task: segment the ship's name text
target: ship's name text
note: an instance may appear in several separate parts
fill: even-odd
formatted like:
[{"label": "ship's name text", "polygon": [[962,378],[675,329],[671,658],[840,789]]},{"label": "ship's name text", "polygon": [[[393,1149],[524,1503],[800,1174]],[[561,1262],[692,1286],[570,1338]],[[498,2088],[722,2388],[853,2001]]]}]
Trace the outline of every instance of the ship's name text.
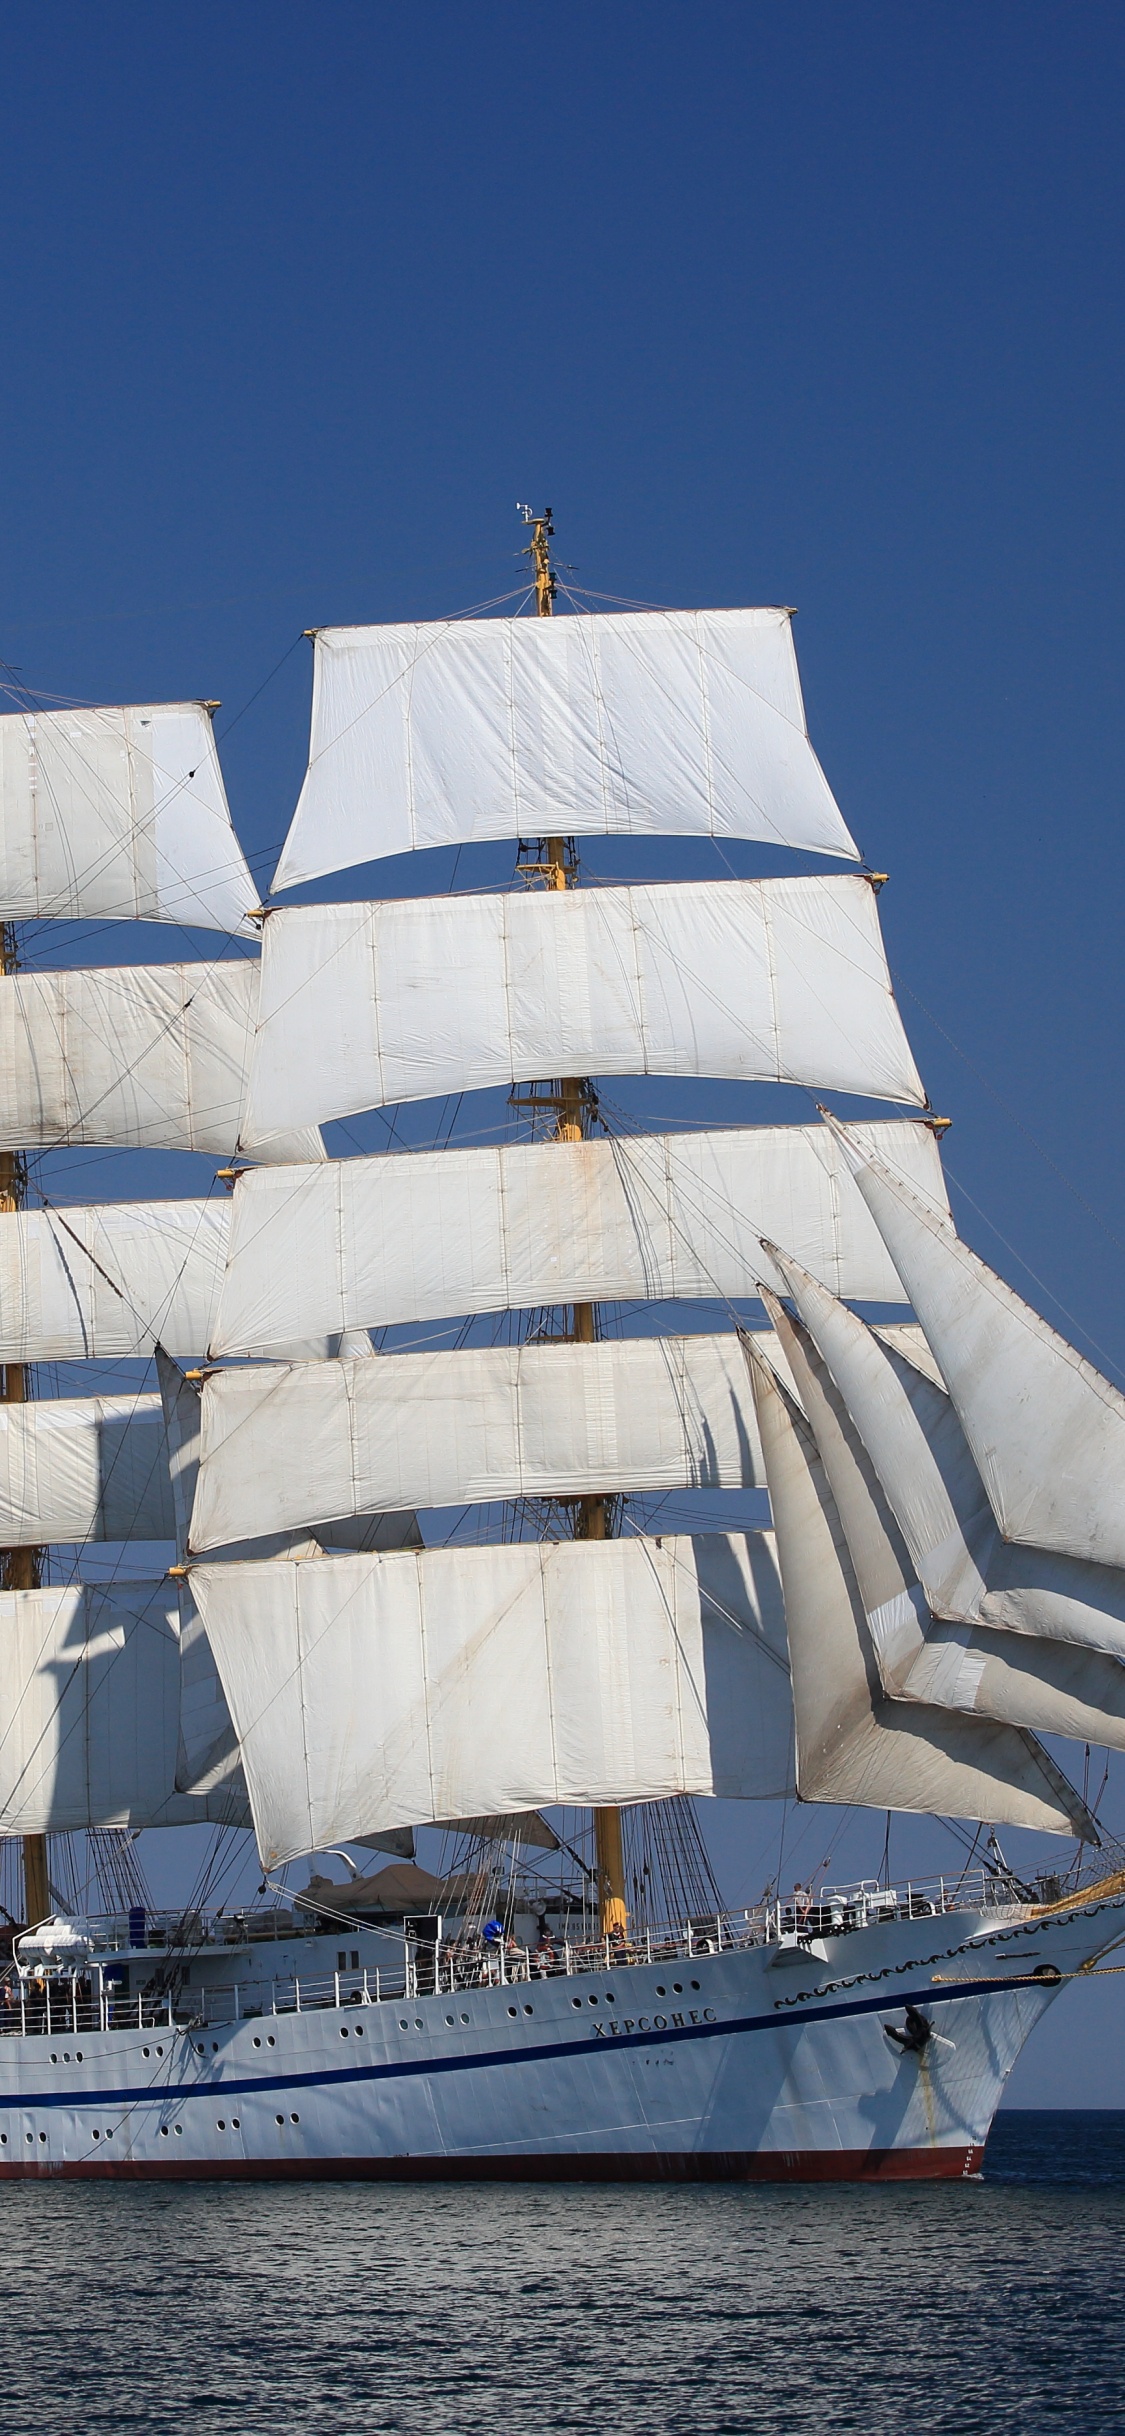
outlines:
[{"label": "ship's name text", "polygon": [[688,2026],[715,2022],[717,2018],[715,2010],[709,2007],[702,2009],[692,2009],[688,2012],[677,2012],[669,2016],[662,2015],[594,2023],[595,2037],[615,2037],[636,2032],[659,2031],[671,2028],[682,2029]]}]

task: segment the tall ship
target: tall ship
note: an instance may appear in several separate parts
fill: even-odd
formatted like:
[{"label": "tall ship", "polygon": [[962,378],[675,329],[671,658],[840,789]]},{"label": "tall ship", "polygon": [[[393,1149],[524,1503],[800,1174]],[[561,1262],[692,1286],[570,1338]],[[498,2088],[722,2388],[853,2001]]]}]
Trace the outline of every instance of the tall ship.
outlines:
[{"label": "tall ship", "polygon": [[[233,831],[208,703],[45,707],[16,692],[0,724],[0,1708],[0,2176],[900,2177],[974,2174],[1009,2071],[1046,2007],[1125,1938],[1125,1868],[1055,1749],[1125,1749],[1125,1398],[957,1236],[942,1174],[940,1134],[890,986],[878,893],[811,747],[787,609],[643,610],[560,596],[549,516],[528,511],[523,597],[457,619],[315,632],[309,769],[265,900]],[[929,1875],[781,1886],[732,1907],[716,1884],[707,1809],[719,1801],[869,1810],[955,1823]],[[189,1900],[151,1901],[138,1836],[194,1826],[204,1857]],[[195,1191],[151,1192],[186,1153]],[[256,1896],[236,1899],[254,1838]],[[1016,1828],[1041,1858],[1010,1865]]]}]

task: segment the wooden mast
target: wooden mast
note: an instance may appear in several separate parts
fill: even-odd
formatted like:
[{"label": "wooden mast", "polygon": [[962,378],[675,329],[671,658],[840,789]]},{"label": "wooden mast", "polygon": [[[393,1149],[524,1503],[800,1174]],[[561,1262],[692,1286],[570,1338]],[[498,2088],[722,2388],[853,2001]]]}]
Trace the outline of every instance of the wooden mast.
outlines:
[{"label": "wooden mast", "polygon": [[[29,1926],[38,1925],[51,1912],[46,1835],[24,1835],[22,1849],[25,1918]],[[0,1550],[0,1587],[8,1591],[33,1590],[40,1584],[41,1552],[32,1546]],[[26,1196],[26,1167],[21,1153],[8,1151],[0,1153],[0,1211],[13,1211],[23,1206]],[[27,1400],[28,1374],[23,1363],[0,1364],[0,1403],[21,1404]],[[0,972],[13,973],[18,967],[18,942],[14,924],[0,923]]]},{"label": "wooden mast", "polygon": [[[628,1927],[621,1810],[614,1805],[595,1807],[594,1818],[601,1933],[605,1936],[623,1936]],[[537,615],[553,615],[557,581],[551,568],[549,545],[554,531],[550,509],[541,517],[524,510],[525,521],[532,527],[529,553],[534,571]],[[556,1138],[561,1141],[581,1141],[586,1135],[591,1096],[588,1083],[580,1078],[563,1078],[558,1087]],[[572,882],[576,859],[562,836],[546,838],[545,884],[551,890],[565,890]],[[607,1501],[605,1495],[583,1495],[577,1502],[577,1537],[603,1541],[607,1536]],[[569,1334],[576,1343],[593,1343],[596,1333],[594,1304],[587,1302],[572,1305]]]}]

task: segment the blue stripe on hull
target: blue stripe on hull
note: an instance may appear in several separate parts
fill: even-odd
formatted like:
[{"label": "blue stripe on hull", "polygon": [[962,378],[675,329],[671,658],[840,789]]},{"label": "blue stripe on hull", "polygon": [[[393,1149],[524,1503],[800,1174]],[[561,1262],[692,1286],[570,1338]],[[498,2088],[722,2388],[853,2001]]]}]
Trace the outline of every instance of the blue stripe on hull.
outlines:
[{"label": "blue stripe on hull", "polygon": [[[975,2173],[1008,2070],[1063,1978],[1085,1967],[1125,1929],[1125,1899],[1057,1919],[978,1926],[967,1916],[959,1944],[920,1953],[917,1925],[901,1922],[858,1932],[823,1962],[756,1949],[700,1959],[690,1989],[664,1989],[648,1964],[600,1985],[597,1975],[461,1993],[469,2020],[453,2025],[451,1997],[413,1998],[420,2016],[408,2027],[391,2004],[256,2015],[218,2027],[13,2035],[0,2039],[0,2180],[69,2178],[758,2181],[948,2178]],[[940,2036],[920,2053],[901,2053],[883,2033],[909,2002],[922,2007]],[[137,2066],[142,2038],[153,2051],[150,2080],[122,2082]],[[669,2017],[640,2010],[670,2001],[684,2008]],[[834,1966],[852,1966],[847,1978],[818,1978]]]},{"label": "blue stripe on hull", "polygon": [[[561,2061],[583,2056],[786,2029],[804,2030],[816,2023],[901,2010],[908,2004],[944,2004],[1018,1990],[1042,1991],[1044,1981],[1008,1974],[1005,1978],[944,1983],[937,1998],[932,1983],[826,2006],[810,2004],[804,2009],[701,2022],[664,2030],[639,2030],[599,2036],[475,2052],[467,2055],[424,2057],[301,2073],[283,2073],[191,2083],[153,2082],[92,2091],[89,2101],[77,2100],[74,2089],[24,2092],[0,2103],[38,2109],[69,2107],[86,2101],[99,2107],[194,2098],[231,2098],[336,2085],[418,2078]],[[326,2023],[328,2013],[278,2018]],[[190,2036],[190,2032],[166,2032],[169,2041]]]}]

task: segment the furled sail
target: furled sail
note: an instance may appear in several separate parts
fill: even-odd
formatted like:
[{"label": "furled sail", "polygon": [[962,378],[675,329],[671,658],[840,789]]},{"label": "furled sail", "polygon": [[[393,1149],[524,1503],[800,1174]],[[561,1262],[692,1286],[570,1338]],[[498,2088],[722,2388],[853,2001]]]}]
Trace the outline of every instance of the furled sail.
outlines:
[{"label": "furled sail", "polygon": [[808,739],[788,610],[765,608],[525,620],[502,619],[323,630],[316,634],[309,769],[273,885],[275,890],[376,858],[424,847],[538,833],[698,834],[750,838],[852,858],[857,854]]},{"label": "furled sail", "polygon": [[740,1538],[589,1541],[453,1547],[400,1555],[252,1565],[199,1564],[191,1577],[238,1731],[261,1855],[267,1865],[384,1827],[509,1812],[548,1803],[632,1801],[686,1791],[748,1798],[777,1796],[791,1784],[791,1718],[777,1575],[769,1535]]},{"label": "furled sail", "polygon": [[765,1486],[752,1397],[738,1338],[729,1334],[509,1346],[251,1369],[235,1367],[212,1374],[203,1388],[200,1473],[191,1525],[191,1546],[196,1554],[260,1533],[319,1523],[349,1511],[678,1488],[759,1489]]},{"label": "furled sail", "polygon": [[170,1540],[175,1534],[163,1417],[159,1395],[138,1393],[0,1405],[0,1547],[93,1541]]},{"label": "furled sail", "polygon": [[79,1585],[0,1593],[0,1631],[4,1652],[4,1724],[0,1739],[0,1835],[41,1833],[100,1826],[180,1825],[213,1819],[237,1824],[238,1810],[225,1792],[188,1796],[176,1792],[180,1726],[179,1623],[174,1592],[168,1582],[120,1582],[111,1586]]},{"label": "furled sail", "polygon": [[260,964],[256,958],[227,961],[35,971],[0,976],[0,1148],[41,1148],[76,1143],[128,1148],[178,1149],[279,1159],[313,1159],[324,1154],[316,1126],[279,1133],[270,1144],[255,1146],[244,1125],[247,1072],[259,998]]},{"label": "furled sail", "polygon": [[270,913],[264,927],[261,1002],[245,1123],[253,1139],[388,1103],[557,1074],[673,1074],[811,1084],[920,1106],[925,1097],[891,989],[873,890],[865,879],[849,875],[417,899],[297,908]]},{"label": "furled sail", "polygon": [[767,1305],[789,1363],[844,1534],[884,1692],[1028,1729],[1125,1748],[1125,1667],[1101,1651],[974,1625],[936,1621],[929,1611],[906,1546],[854,1421],[808,1331],[767,1293]]},{"label": "furled sail", "polygon": [[247,917],[259,899],[232,828],[208,705],[190,703],[21,713],[0,718],[0,919],[91,918],[155,921],[233,932],[250,929]]},{"label": "furled sail", "polygon": [[856,1177],[882,1233],[942,1371],[1003,1537],[1112,1566],[1125,1566],[1125,1397],[910,1192],[857,1145]]},{"label": "furled sail", "polygon": [[783,1584],[796,1725],[798,1791],[806,1800],[946,1814],[1018,1824],[1058,1833],[1073,1832],[1086,1813],[1044,1751],[1015,1728],[884,1695],[841,1521],[811,1431],[768,1365],[749,1353]]},{"label": "furled sail", "polygon": [[204,1353],[216,1320],[230,1224],[230,1203],[223,1200],[124,1202],[0,1213],[0,1360],[7,1362],[69,1361],[151,1354],[155,1341],[181,1357]]},{"label": "furled sail", "polygon": [[[240,1177],[235,1193],[229,1269],[210,1347],[215,1354],[250,1353],[309,1334],[576,1300],[647,1300],[753,1296],[760,1278],[782,1283],[761,1249],[761,1235],[778,1236],[839,1294],[890,1303],[904,1299],[901,1284],[837,1143],[822,1125],[749,1128],[357,1157],[313,1167],[261,1168]],[[939,1209],[947,1207],[939,1157],[930,1129],[912,1118],[856,1128]]]},{"label": "furled sail", "polygon": [[841,1395],[895,1515],[931,1613],[957,1623],[977,1621],[1011,1631],[1077,1644],[1125,1660],[1125,1570],[1002,1540],[951,1398],[923,1369],[917,1342],[896,1331],[872,1331],[795,1262],[773,1247],[773,1258]]}]

